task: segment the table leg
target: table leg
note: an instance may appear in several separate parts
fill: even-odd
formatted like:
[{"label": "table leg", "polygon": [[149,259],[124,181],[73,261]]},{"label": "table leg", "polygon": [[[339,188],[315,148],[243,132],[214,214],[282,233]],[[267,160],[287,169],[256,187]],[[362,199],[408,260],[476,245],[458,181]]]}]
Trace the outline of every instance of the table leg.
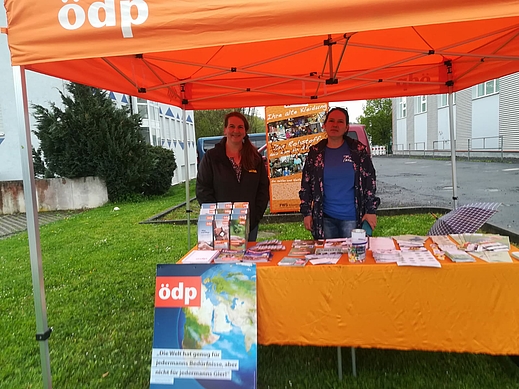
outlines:
[{"label": "table leg", "polygon": [[356,364],[356,359],[355,348],[353,347],[351,347],[352,366],[352,373],[354,377],[357,377]]},{"label": "table leg", "polygon": [[343,376],[342,373],[342,353],[340,345],[339,347],[337,347],[338,368],[338,376],[340,381],[342,381]]}]

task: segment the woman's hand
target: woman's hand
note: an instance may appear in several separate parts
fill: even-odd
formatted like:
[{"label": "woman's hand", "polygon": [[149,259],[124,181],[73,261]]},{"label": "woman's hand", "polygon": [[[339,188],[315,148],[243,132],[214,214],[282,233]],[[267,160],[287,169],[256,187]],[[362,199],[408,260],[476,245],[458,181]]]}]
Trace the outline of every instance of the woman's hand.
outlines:
[{"label": "woman's hand", "polygon": [[304,223],[305,229],[311,232],[313,228],[313,220],[312,216],[308,216],[304,217]]},{"label": "woman's hand", "polygon": [[365,214],[362,219],[362,221],[366,220],[373,230],[375,229],[377,222],[377,218],[376,214]]}]

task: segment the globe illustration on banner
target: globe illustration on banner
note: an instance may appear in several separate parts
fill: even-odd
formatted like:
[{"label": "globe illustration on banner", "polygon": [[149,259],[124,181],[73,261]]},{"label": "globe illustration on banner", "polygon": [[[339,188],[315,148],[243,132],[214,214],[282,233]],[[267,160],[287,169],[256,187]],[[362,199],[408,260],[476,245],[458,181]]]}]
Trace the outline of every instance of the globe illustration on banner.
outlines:
[{"label": "globe illustration on banner", "polygon": [[221,360],[239,360],[239,370],[232,370],[232,380],[198,380],[199,385],[207,389],[222,389],[255,388],[257,354],[256,284],[255,273],[251,267],[235,265],[221,265],[211,267],[201,275],[202,284],[201,307],[183,307],[178,329],[180,343],[184,349],[197,349],[221,351]]}]

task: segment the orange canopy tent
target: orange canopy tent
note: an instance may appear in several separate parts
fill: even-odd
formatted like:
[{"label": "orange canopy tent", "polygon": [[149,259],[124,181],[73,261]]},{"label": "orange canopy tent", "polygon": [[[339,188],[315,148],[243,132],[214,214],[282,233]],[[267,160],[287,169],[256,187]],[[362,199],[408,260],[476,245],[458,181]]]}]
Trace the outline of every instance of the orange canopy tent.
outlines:
[{"label": "orange canopy tent", "polygon": [[[37,323],[45,387],[51,387],[47,339],[49,332],[47,327],[36,201],[33,179],[25,77],[25,69],[109,90],[193,109],[208,109],[249,106],[295,104],[446,93],[457,91],[487,80],[519,71],[519,4],[517,0],[423,0],[419,1],[399,0],[322,0],[318,2],[257,0],[195,0],[178,1],[156,0],[64,0],[60,1],[4,0],[8,23],[6,29],[14,70],[20,116],[19,125],[24,138],[26,155],[22,160]],[[455,138],[451,123],[451,140]]]},{"label": "orange canopy tent", "polygon": [[519,71],[519,3],[515,0],[499,0],[491,2],[484,0],[427,0],[417,1],[401,0],[333,1],[305,2],[297,0],[271,1],[204,0],[175,2],[160,0],[103,0],[59,1],[5,0],[8,20],[8,39],[14,65],[24,65],[26,69],[110,90],[179,106],[184,103],[186,109],[208,109],[249,106],[294,104],[445,93],[460,90],[487,80]]}]

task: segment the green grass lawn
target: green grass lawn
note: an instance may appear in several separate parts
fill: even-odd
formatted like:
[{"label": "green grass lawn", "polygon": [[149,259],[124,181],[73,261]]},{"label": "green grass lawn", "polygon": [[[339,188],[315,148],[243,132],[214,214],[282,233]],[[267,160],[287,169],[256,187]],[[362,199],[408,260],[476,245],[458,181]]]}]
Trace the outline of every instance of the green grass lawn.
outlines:
[{"label": "green grass lawn", "polygon": [[[75,215],[41,227],[41,244],[45,282],[48,322],[54,331],[49,341],[53,387],[58,388],[145,388],[149,386],[153,325],[155,271],[157,263],[174,263],[188,251],[187,226],[138,223],[185,200],[185,188],[179,184],[166,196],[136,203],[119,203],[119,211],[113,211],[114,203]],[[309,388],[519,388],[519,369],[508,358],[483,355],[364,349],[357,350],[357,379],[350,375],[350,349],[343,349],[344,381],[337,379],[337,348],[331,347],[259,346],[258,355],[258,387],[266,389]],[[27,234],[22,233],[0,241],[0,388],[42,388],[39,344],[34,340],[36,330]],[[389,235],[405,233],[425,234],[434,221],[430,215],[380,217],[376,235]],[[299,223],[261,225],[260,232],[265,236],[282,239],[311,238]],[[196,241],[196,225],[191,225],[191,245]]]}]

